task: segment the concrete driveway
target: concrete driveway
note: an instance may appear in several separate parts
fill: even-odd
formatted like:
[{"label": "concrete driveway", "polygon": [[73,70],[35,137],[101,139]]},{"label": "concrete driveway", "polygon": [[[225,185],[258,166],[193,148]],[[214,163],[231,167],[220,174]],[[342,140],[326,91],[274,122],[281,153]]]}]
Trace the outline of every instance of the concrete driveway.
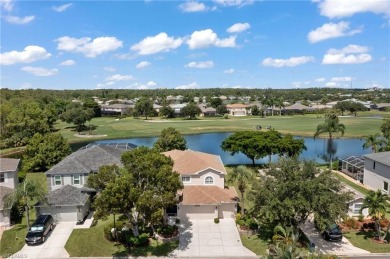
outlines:
[{"label": "concrete driveway", "polygon": [[243,246],[237,229],[235,224],[234,219],[221,219],[219,224],[215,224],[212,220],[193,220],[190,222],[185,224],[181,224],[180,228],[180,241],[179,248],[174,251],[172,255],[179,257],[218,257],[222,256],[237,257],[259,258],[254,253]]},{"label": "concrete driveway", "polygon": [[62,222],[57,224],[50,234],[48,236],[45,243],[37,245],[30,246],[26,245],[18,252],[11,257],[12,258],[59,258],[57,259],[64,258],[69,258],[69,254],[67,252],[64,247],[69,237],[72,232],[76,222]]},{"label": "concrete driveway", "polygon": [[323,239],[320,233],[315,227],[312,221],[307,220],[304,225],[299,226],[305,234],[315,245],[317,251],[328,254],[332,254],[341,256],[364,255],[370,255],[370,252],[356,247],[349,242],[347,238],[343,237],[342,242],[333,242],[327,241]]}]

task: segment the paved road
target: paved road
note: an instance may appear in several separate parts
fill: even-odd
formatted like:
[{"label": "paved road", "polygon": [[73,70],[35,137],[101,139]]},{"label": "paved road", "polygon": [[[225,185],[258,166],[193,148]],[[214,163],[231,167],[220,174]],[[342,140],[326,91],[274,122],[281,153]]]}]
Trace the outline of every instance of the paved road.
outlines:
[{"label": "paved road", "polygon": [[180,241],[179,248],[174,251],[172,255],[179,257],[237,257],[258,258],[254,253],[243,246],[237,229],[235,224],[234,219],[221,219],[219,224],[215,224],[212,220],[193,220],[189,223],[180,225]]},{"label": "paved road", "polygon": [[30,259],[35,258],[54,258],[58,259],[63,258],[69,258],[69,254],[67,252],[64,247],[69,237],[72,232],[76,222],[62,222],[57,224],[53,230],[47,238],[45,243],[37,245],[30,246],[26,245],[18,252],[10,258],[26,258]]},{"label": "paved road", "polygon": [[353,246],[344,236],[341,242],[330,242],[323,239],[319,232],[311,221],[307,220],[304,225],[299,226],[309,239],[309,240],[315,244],[317,251],[328,254],[332,254],[342,256],[351,256],[355,255],[357,256],[368,255],[372,254],[370,252]]}]

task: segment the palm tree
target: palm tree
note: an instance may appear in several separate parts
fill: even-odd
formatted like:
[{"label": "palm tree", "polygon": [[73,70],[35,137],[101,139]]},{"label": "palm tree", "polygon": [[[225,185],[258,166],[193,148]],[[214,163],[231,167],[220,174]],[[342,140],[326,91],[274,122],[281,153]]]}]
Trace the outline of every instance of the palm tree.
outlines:
[{"label": "palm tree", "polygon": [[241,194],[242,207],[241,212],[242,216],[246,215],[245,214],[245,193],[247,189],[248,185],[253,179],[253,173],[250,169],[245,166],[239,166],[235,168],[234,169],[230,175],[229,173],[229,179],[232,181],[236,181],[238,186],[238,188]]},{"label": "palm tree", "polygon": [[377,153],[380,149],[385,143],[383,137],[382,139],[379,133],[375,133],[377,134],[372,134],[365,136],[364,135],[364,139],[365,143],[363,144],[363,148],[367,148],[371,147],[372,151],[372,152]]},{"label": "palm tree", "polygon": [[388,202],[390,198],[387,194],[383,194],[381,190],[374,191],[370,190],[366,196],[361,209],[360,210],[361,213],[363,209],[368,209],[368,215],[370,215],[375,221],[378,239],[381,239],[380,230],[381,232],[380,225],[380,221],[382,216],[386,213],[386,209],[390,206]]},{"label": "palm tree", "polygon": [[8,195],[4,197],[4,202],[5,206],[10,207],[19,202],[24,208],[26,213],[27,225],[27,229],[31,228],[30,227],[30,208],[39,201],[43,201],[46,194],[45,190],[38,182],[29,180],[30,179],[26,179],[21,183],[20,183],[14,191]]},{"label": "palm tree", "polygon": [[285,106],[283,97],[280,97],[276,99],[275,102],[275,106],[279,108],[279,114],[281,117],[282,113],[282,108],[286,107]]},{"label": "palm tree", "polygon": [[[316,131],[314,135],[314,139],[320,135],[323,134],[328,134],[330,142],[333,138],[333,133],[341,133],[341,136],[343,136],[345,132],[345,128],[344,124],[340,123],[337,115],[335,112],[331,112],[325,115],[325,122],[321,124],[318,125]],[[332,169],[332,155],[330,155],[330,169]]]},{"label": "palm tree", "polygon": [[273,244],[271,244],[269,248],[270,254],[269,258],[281,258],[285,259],[302,258],[306,258],[308,254],[305,249],[301,249],[297,246],[299,239],[299,232],[295,228],[291,227],[283,227],[279,225],[274,228]]}]

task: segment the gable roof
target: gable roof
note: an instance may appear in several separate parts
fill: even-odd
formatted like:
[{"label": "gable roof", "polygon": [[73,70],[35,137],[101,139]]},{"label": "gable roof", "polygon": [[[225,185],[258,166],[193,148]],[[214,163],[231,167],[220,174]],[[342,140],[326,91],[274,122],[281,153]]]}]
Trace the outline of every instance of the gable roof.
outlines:
[{"label": "gable roof", "polygon": [[[62,187],[57,189],[50,192],[47,197],[49,205],[64,206],[80,205],[84,205],[87,201],[88,200],[90,195],[88,193],[82,192],[82,188],[78,188],[74,186],[70,185],[66,185]],[[41,205],[44,206],[46,205]]]},{"label": "gable roof", "polygon": [[223,174],[227,174],[225,168],[221,160],[220,156],[196,151],[188,150],[170,150],[172,151],[163,152],[163,154],[171,158],[174,162],[173,170],[177,171],[179,174],[183,174],[188,175],[196,174],[206,169],[211,168]]},{"label": "gable roof", "polygon": [[20,159],[4,158],[0,158],[0,172],[4,172],[17,171],[20,161]]},{"label": "gable roof", "polygon": [[45,173],[46,175],[65,174],[72,174],[76,173],[83,174],[83,173],[87,174],[91,172],[97,172],[100,166],[105,165],[115,164],[122,167],[121,158],[122,153],[126,152],[126,149],[117,148],[110,146],[95,145],[91,147],[79,150],[73,153],[66,157],[60,162],[51,168]]},{"label": "gable roof", "polygon": [[225,106],[228,108],[232,108],[230,109],[235,108],[245,108],[249,107],[248,105],[236,103],[237,104],[229,104]]},{"label": "gable roof", "polygon": [[389,166],[390,166],[390,151],[386,152],[382,152],[370,154],[362,155],[365,157],[383,164]]},{"label": "gable roof", "polygon": [[216,186],[185,186],[182,192],[183,198],[180,204],[185,205],[191,205],[210,204],[233,203],[238,201],[238,196],[236,191],[234,187],[221,188]]},{"label": "gable roof", "polygon": [[314,108],[307,106],[303,105],[299,103],[294,103],[293,105],[287,106],[283,109],[286,110],[311,110]]}]

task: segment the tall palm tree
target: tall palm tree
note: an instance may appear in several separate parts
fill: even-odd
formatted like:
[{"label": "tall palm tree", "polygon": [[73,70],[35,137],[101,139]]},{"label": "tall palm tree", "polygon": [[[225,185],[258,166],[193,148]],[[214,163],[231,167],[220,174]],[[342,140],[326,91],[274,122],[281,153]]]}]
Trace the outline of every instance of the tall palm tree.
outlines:
[{"label": "tall palm tree", "polygon": [[236,181],[238,186],[238,188],[241,193],[242,208],[241,211],[242,216],[246,215],[245,214],[245,193],[247,189],[248,185],[253,179],[254,175],[252,171],[248,168],[245,166],[239,166],[235,168],[234,169],[230,175],[229,173],[229,179],[232,181]]},{"label": "tall palm tree", "polygon": [[363,148],[367,148],[371,147],[372,151],[372,152],[377,153],[380,149],[385,143],[384,139],[383,139],[379,133],[375,133],[377,134],[370,134],[366,136],[364,136],[364,139],[365,143],[363,144]]},{"label": "tall palm tree", "polygon": [[276,99],[275,102],[275,106],[279,108],[279,114],[281,117],[282,113],[282,108],[286,107],[285,106],[283,97],[280,97]]},{"label": "tall palm tree", "polygon": [[43,201],[46,194],[45,190],[38,182],[29,180],[30,179],[26,179],[21,183],[20,183],[14,191],[8,195],[4,197],[4,202],[5,206],[10,207],[19,202],[24,208],[26,213],[27,225],[27,229],[31,228],[30,227],[30,208],[39,201]]},{"label": "tall palm tree", "polygon": [[386,212],[386,210],[389,206],[389,202],[390,198],[387,194],[383,194],[381,190],[374,191],[370,190],[366,196],[361,209],[360,211],[367,208],[368,210],[368,215],[370,215],[375,221],[378,239],[381,239],[381,234],[380,236],[381,231],[380,226],[380,221],[382,217]]},{"label": "tall palm tree", "polygon": [[[320,135],[323,134],[329,134],[329,138],[330,142],[333,138],[333,133],[341,133],[341,136],[343,136],[345,132],[345,125],[339,122],[338,116],[335,112],[331,112],[325,115],[325,122],[321,124],[318,125],[316,131],[314,135],[314,139]],[[332,155],[330,155],[330,169],[332,169]]]}]

